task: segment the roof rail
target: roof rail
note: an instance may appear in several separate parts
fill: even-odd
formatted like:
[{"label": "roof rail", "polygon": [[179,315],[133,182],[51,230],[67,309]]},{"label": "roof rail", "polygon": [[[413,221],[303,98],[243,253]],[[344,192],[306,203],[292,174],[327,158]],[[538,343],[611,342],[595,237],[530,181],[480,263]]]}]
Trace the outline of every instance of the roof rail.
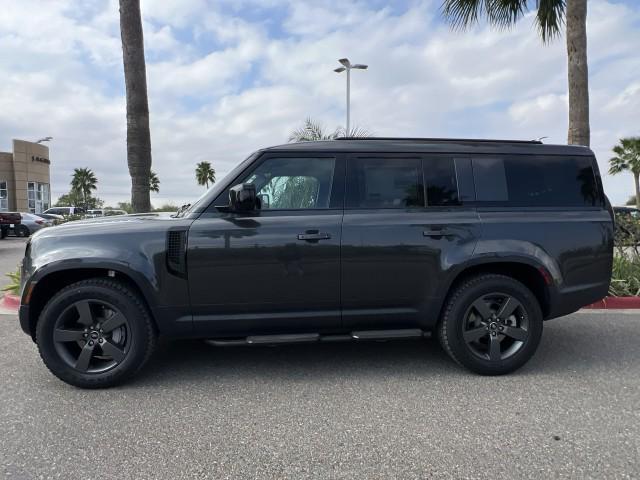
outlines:
[{"label": "roof rail", "polygon": [[487,139],[472,139],[450,138],[422,138],[400,137],[339,137],[335,139],[342,141],[348,140],[369,141],[373,140],[394,141],[431,142],[429,143],[438,142],[453,142],[494,143],[523,144],[542,144],[543,142],[539,140],[509,140]]}]

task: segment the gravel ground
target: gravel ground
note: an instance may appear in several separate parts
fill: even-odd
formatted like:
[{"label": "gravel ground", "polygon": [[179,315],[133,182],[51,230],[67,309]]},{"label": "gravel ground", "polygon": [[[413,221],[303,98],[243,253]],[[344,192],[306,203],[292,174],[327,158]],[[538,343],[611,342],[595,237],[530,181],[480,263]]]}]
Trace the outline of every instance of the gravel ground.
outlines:
[{"label": "gravel ground", "polygon": [[516,374],[499,378],[486,378],[467,373],[453,364],[433,340],[400,342],[268,347],[214,348],[200,342],[164,343],[141,376],[123,387],[102,391],[81,391],[56,380],[42,364],[31,340],[20,332],[15,316],[0,316],[2,348],[0,352],[0,470],[6,478],[296,478],[636,478],[640,476],[640,317],[637,313],[581,313],[547,323],[541,347],[533,360]]}]

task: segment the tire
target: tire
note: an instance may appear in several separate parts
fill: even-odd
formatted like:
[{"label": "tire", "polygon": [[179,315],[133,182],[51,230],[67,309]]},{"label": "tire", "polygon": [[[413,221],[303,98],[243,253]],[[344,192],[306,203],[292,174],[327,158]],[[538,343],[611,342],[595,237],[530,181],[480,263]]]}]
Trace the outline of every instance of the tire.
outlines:
[{"label": "tire", "polygon": [[95,278],[78,282],[64,288],[51,298],[42,311],[36,327],[36,342],[42,359],[49,370],[62,381],[81,388],[106,388],[122,383],[137,373],[149,359],[156,345],[157,335],[152,319],[142,299],[124,284],[112,279]]},{"label": "tire", "polygon": [[29,228],[24,225],[19,225],[15,227],[14,226],[15,235],[19,237],[29,237],[31,233],[29,229]]},{"label": "tire", "polygon": [[0,229],[0,239],[4,239],[7,237],[9,229],[9,226],[2,226]]},{"label": "tire", "polygon": [[449,356],[459,364],[474,372],[484,375],[500,375],[512,372],[524,365],[534,354],[540,342],[543,328],[543,319],[540,305],[533,293],[521,283],[511,277],[495,274],[485,274],[469,278],[452,291],[447,300],[437,329],[440,343]]}]

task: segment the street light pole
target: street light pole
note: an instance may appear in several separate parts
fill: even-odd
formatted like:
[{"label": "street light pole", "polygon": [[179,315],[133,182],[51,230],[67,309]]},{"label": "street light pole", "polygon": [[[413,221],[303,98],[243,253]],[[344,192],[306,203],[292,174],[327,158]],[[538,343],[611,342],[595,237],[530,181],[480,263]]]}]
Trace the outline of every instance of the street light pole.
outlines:
[{"label": "street light pole", "polygon": [[350,131],[350,74],[351,68],[348,68],[346,72],[347,72],[347,77],[346,100],[346,130],[345,135],[348,136]]},{"label": "street light pole", "polygon": [[352,65],[347,58],[339,59],[339,61],[343,66],[335,69],[334,72],[339,73],[346,71],[347,73],[346,98],[346,127],[345,136],[349,136],[350,132],[350,73],[352,69],[359,69],[364,70],[368,68],[368,65],[358,64]]}]

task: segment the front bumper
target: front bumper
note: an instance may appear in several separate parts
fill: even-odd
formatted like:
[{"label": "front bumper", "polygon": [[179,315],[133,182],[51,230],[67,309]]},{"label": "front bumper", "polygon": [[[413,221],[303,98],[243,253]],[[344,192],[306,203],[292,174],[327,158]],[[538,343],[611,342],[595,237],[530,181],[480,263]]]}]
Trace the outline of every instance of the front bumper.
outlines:
[{"label": "front bumper", "polygon": [[30,324],[29,305],[21,305],[19,308],[18,314],[20,325],[23,331],[27,334],[33,337],[35,332],[31,333]]}]

